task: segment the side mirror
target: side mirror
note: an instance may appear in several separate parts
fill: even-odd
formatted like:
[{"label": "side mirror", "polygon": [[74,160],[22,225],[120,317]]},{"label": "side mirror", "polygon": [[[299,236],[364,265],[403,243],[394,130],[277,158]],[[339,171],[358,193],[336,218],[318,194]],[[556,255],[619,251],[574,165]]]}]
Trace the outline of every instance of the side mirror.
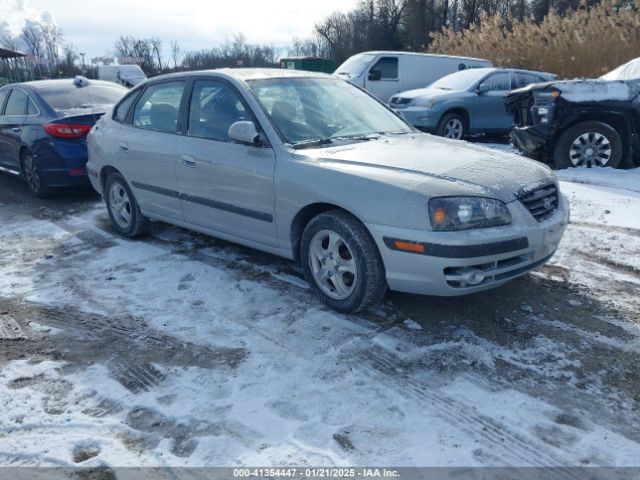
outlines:
[{"label": "side mirror", "polygon": [[485,84],[481,84],[477,87],[476,92],[480,95],[486,93],[490,91],[490,86]]},{"label": "side mirror", "polygon": [[369,72],[368,76],[368,80],[373,81],[377,81],[381,79],[381,70],[377,69],[371,69]]},{"label": "side mirror", "polygon": [[260,135],[252,121],[236,121],[229,127],[228,134],[230,139],[242,143],[257,146],[261,146]]}]

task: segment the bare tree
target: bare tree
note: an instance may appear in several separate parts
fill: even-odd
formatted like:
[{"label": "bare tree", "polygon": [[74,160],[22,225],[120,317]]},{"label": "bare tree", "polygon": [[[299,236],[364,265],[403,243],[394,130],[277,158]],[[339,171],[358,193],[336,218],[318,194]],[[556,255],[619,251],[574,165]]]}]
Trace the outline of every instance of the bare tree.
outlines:
[{"label": "bare tree", "polygon": [[154,38],[149,39],[150,48],[153,54],[157,60],[157,68],[159,71],[162,70],[162,41],[158,38]]},{"label": "bare tree", "polygon": [[28,21],[23,28],[21,34],[21,39],[28,51],[36,60],[40,60],[43,58],[44,44],[44,39],[40,25]]},{"label": "bare tree", "polygon": [[174,69],[177,70],[178,66],[179,63],[182,57],[182,51],[178,41],[174,40],[172,40],[170,46],[170,54],[174,65]]},{"label": "bare tree", "polygon": [[20,51],[20,46],[19,37],[14,37],[11,33],[7,33],[0,38],[0,44],[5,48],[15,51]]}]

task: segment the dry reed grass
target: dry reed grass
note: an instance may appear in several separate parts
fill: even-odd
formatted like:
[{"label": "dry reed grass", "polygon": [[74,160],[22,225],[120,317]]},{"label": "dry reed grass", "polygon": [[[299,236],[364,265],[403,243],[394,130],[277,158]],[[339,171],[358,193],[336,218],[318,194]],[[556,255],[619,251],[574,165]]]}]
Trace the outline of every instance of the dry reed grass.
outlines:
[{"label": "dry reed grass", "polygon": [[630,60],[640,56],[640,0],[636,4],[636,8],[621,8],[613,0],[605,0],[601,4],[587,9],[585,5],[561,17],[553,10],[539,25],[528,19],[521,22],[496,16],[484,16],[479,25],[457,32],[448,29],[440,33],[433,34],[429,52],[477,57],[489,59],[497,66],[504,66],[535,69],[558,74],[560,78],[597,77]]}]

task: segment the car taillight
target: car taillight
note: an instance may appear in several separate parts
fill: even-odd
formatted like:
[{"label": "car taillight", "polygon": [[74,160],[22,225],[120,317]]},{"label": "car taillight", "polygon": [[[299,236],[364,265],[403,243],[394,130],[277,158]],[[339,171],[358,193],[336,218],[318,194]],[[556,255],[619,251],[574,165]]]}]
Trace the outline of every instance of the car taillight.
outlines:
[{"label": "car taillight", "polygon": [[79,124],[48,123],[43,125],[44,130],[51,135],[58,138],[79,138],[87,134],[91,129],[93,125]]}]

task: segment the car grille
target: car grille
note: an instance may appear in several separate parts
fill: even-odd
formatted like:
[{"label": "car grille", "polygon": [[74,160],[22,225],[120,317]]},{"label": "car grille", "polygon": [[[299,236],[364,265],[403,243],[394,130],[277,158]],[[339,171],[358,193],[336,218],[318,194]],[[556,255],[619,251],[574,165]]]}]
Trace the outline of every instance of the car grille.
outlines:
[{"label": "car grille", "polygon": [[554,185],[546,185],[548,186],[541,187],[529,192],[519,197],[520,201],[538,222],[541,222],[551,217],[558,208],[559,200],[559,193],[557,187]]}]

